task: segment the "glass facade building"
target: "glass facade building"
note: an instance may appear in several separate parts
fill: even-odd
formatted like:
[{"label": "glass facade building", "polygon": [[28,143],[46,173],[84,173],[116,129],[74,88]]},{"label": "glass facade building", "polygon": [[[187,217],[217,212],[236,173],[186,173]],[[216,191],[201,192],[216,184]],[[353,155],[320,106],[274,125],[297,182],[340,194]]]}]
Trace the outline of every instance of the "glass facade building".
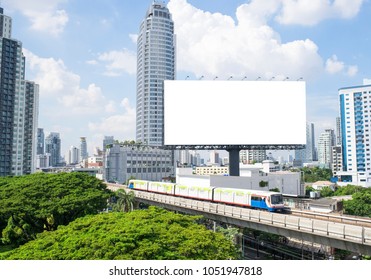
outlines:
[{"label": "glass facade building", "polygon": [[137,83],[136,116],[136,141],[151,146],[163,146],[163,113],[164,109],[163,96],[163,80],[175,80],[175,45],[174,24],[170,12],[164,4],[154,2],[149,8],[140,26],[137,44]]}]

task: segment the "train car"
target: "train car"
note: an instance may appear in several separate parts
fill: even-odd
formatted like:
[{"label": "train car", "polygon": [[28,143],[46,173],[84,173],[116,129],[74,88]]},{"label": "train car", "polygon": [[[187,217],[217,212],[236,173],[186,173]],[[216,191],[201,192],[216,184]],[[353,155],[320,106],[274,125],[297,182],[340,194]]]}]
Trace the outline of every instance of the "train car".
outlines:
[{"label": "train car", "polygon": [[148,181],[140,180],[130,180],[128,186],[128,188],[132,189],[148,191],[148,183],[149,183]]},{"label": "train car", "polygon": [[183,197],[188,198],[199,199],[201,200],[212,201],[213,197],[213,191],[214,187],[209,187],[193,186],[189,186],[176,184],[175,187],[175,191],[174,195]]},{"label": "train car", "polygon": [[281,193],[265,191],[258,191],[241,189],[225,188],[214,188],[214,202],[223,203],[227,204],[266,210],[273,212],[280,211],[284,208],[283,199]]},{"label": "train car", "polygon": [[174,183],[162,182],[148,182],[148,191],[163,194],[170,195],[174,195],[175,188],[175,184]]}]

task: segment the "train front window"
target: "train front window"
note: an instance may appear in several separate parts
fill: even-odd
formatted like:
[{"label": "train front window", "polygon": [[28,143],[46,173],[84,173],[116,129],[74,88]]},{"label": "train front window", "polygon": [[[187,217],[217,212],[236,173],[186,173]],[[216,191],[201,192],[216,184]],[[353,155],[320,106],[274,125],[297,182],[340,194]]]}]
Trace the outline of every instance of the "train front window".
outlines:
[{"label": "train front window", "polygon": [[276,194],[278,195],[271,195],[271,203],[274,204],[283,204],[283,198],[281,194]]}]

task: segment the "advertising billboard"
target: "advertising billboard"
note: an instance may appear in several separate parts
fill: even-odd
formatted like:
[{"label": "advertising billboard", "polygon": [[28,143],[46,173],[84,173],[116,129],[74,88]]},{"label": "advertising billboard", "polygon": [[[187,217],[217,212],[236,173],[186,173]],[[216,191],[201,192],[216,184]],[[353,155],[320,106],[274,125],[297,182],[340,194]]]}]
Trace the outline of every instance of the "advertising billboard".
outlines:
[{"label": "advertising billboard", "polygon": [[251,145],[306,145],[306,87],[304,81],[227,81],[215,80],[211,81],[203,80],[165,80],[164,85],[164,145]]}]

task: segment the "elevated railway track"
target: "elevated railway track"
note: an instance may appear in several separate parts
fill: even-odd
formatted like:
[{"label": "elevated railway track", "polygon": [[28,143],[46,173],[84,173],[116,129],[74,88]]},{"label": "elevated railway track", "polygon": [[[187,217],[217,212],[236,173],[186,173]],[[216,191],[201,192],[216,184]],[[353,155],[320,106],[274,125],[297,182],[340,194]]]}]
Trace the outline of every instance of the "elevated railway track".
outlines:
[{"label": "elevated railway track", "polygon": [[[304,240],[354,252],[358,252],[362,254],[371,255],[371,219],[341,215],[325,214],[308,211],[301,211],[293,209],[286,213],[273,213],[245,208],[196,200],[141,191],[133,190],[138,201],[159,206],[172,210],[179,211],[190,214],[202,215],[211,219],[242,227],[246,227],[264,231],[285,236]],[[108,184],[108,187],[114,191],[125,186],[113,184]]]}]

